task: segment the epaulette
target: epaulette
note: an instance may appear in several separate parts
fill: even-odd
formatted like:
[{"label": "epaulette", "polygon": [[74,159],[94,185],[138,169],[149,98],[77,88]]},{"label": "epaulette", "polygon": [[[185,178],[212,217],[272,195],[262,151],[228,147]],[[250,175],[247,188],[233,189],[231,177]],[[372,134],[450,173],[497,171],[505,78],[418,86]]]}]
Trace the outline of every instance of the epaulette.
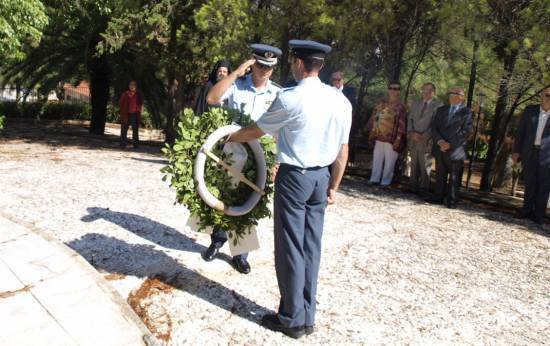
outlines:
[{"label": "epaulette", "polygon": [[279,89],[283,89],[283,87],[277,83],[273,81],[271,81],[271,84],[279,88]]},{"label": "epaulette", "polygon": [[282,88],[278,91],[278,93],[282,93],[288,91],[290,91],[296,88],[296,86],[290,86],[292,87]]}]

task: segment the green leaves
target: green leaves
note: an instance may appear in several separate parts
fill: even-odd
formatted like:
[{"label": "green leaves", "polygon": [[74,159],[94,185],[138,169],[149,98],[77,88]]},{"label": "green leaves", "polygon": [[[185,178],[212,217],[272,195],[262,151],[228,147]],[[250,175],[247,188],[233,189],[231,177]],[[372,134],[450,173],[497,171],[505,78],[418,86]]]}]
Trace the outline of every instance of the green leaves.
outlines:
[{"label": "green leaves", "polygon": [[[196,191],[196,184],[193,174],[193,167],[196,156],[209,135],[217,129],[230,123],[232,119],[243,119],[243,123],[250,123],[249,117],[233,110],[215,108],[199,117],[195,116],[192,110],[186,108],[177,128],[177,137],[173,147],[165,146],[162,151],[169,160],[169,164],[160,170],[165,174],[163,180],[170,178],[170,186],[176,190],[176,201],[189,209],[191,215],[199,220],[199,231],[205,231],[207,227],[219,227],[227,230],[237,236],[232,238],[236,241],[248,231],[250,227],[257,224],[257,220],[271,216],[271,212],[268,206],[269,198],[273,191],[273,183],[269,174],[265,190],[266,194],[249,214],[237,217],[228,216],[213,209],[206,205]],[[240,205],[248,199],[253,190],[241,182],[237,187],[232,187],[230,175],[222,168],[211,161],[207,161],[205,168],[205,182],[211,193],[227,205]],[[275,163],[276,145],[272,138],[264,136],[261,140],[269,173]],[[243,169],[243,174],[253,182],[256,178],[256,166],[251,149],[246,146],[249,158]],[[221,150],[221,146],[213,147],[213,152],[227,162],[231,162],[231,158],[224,155]]]},{"label": "green leaves", "polygon": [[22,60],[25,56],[23,50],[24,46],[35,47],[41,39],[42,34],[42,30],[48,22],[44,7],[41,1],[37,0],[2,0],[0,3],[0,56],[6,59]]}]

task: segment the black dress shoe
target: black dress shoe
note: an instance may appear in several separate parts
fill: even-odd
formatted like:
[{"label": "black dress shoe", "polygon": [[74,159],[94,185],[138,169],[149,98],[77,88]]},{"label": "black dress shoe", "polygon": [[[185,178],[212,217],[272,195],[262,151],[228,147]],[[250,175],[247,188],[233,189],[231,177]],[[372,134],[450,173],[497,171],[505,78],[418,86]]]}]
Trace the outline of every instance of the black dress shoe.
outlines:
[{"label": "black dress shoe", "polygon": [[448,203],[447,206],[448,209],[456,209],[457,207],[457,203]]},{"label": "black dress shoe", "polygon": [[277,315],[273,314],[269,314],[263,316],[261,325],[266,328],[275,331],[281,332],[290,337],[297,339],[305,335],[306,333],[304,326],[296,327],[286,327],[282,325]]},{"label": "black dress shoe", "polygon": [[243,258],[238,256],[234,256],[232,260],[233,265],[237,271],[243,274],[247,274],[251,272],[251,268],[249,264],[246,259]]},{"label": "black dress shoe", "polygon": [[219,251],[219,246],[215,244],[211,244],[208,248],[202,255],[203,259],[208,262],[211,261],[215,258]]},{"label": "black dress shoe", "polygon": [[313,325],[309,326],[305,326],[305,333],[306,335],[310,335],[314,333],[315,329]]}]

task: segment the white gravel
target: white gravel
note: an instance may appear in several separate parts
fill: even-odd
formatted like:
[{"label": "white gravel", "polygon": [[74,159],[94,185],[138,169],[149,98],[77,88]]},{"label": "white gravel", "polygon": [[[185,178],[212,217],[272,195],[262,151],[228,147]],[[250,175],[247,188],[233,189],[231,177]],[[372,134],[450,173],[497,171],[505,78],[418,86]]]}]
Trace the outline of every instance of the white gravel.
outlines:
[{"label": "white gravel", "polygon": [[70,141],[70,145],[19,138],[8,131],[8,139],[0,137],[0,213],[14,219],[28,222],[76,250],[97,268],[132,305],[162,342],[170,344],[312,344],[492,344],[521,345],[546,344],[550,338],[550,250],[550,238],[533,228],[529,222],[519,222],[506,215],[468,205],[455,210],[425,204],[404,193],[365,187],[363,181],[347,179],[335,205],[328,208],[326,217],[323,254],[319,282],[317,332],[298,342],[263,328],[258,324],[263,313],[277,308],[279,296],[273,264],[272,220],[262,220],[258,228],[262,248],[250,255],[252,274],[240,275],[227,262],[229,255],[209,263],[202,261],[200,254],[209,243],[209,237],[186,227],[188,214],[185,208],[174,204],[175,193],[161,180],[164,161],[156,147],[144,147],[138,151],[117,149],[116,142],[84,139]]}]

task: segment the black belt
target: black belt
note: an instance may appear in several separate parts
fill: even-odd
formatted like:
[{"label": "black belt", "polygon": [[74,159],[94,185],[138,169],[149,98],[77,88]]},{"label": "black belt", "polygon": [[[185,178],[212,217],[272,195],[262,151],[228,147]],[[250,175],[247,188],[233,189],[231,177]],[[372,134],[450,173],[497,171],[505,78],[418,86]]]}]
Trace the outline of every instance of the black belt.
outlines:
[{"label": "black belt", "polygon": [[280,166],[286,166],[286,167],[300,170],[305,171],[313,171],[323,169],[329,166],[323,166],[305,167],[307,168],[292,165],[284,163],[281,163]]}]

